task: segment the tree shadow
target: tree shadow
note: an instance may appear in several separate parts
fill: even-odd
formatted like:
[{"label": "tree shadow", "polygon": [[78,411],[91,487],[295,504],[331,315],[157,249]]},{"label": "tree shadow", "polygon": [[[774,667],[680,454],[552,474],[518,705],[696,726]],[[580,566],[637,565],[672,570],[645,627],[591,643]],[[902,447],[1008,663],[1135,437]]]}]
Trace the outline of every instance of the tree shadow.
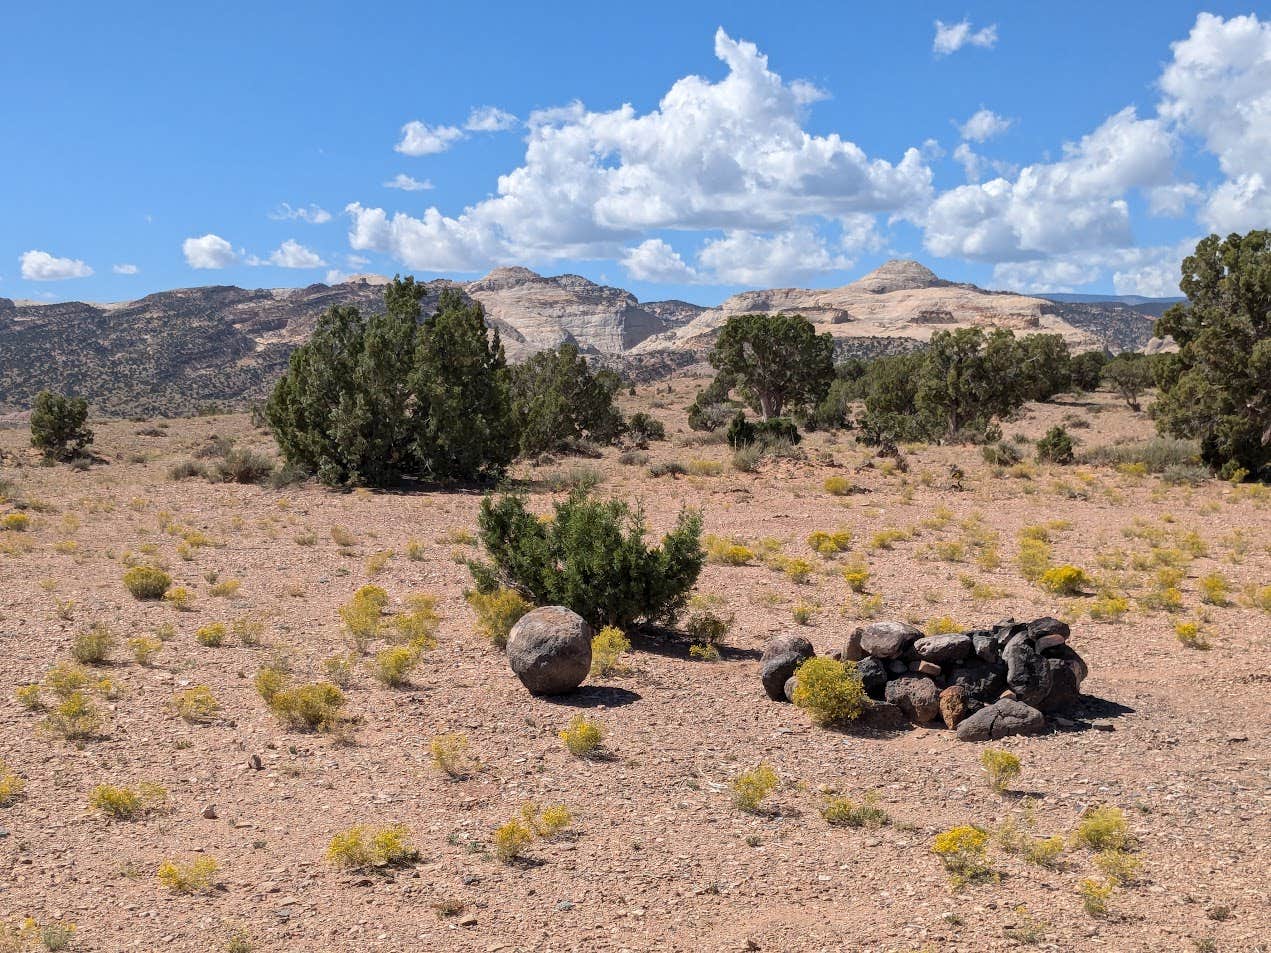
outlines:
[{"label": "tree shadow", "polygon": [[572,692],[564,695],[550,696],[540,696],[542,701],[563,707],[580,708],[595,708],[603,705],[610,708],[628,705],[641,700],[642,696],[634,691],[615,686],[584,685]]},{"label": "tree shadow", "polygon": [[[699,661],[691,657],[690,651],[693,646],[700,644],[686,633],[671,627],[647,624],[629,633],[634,648],[647,653],[680,660]],[[759,649],[734,647],[717,643],[716,647],[721,660],[745,660],[758,661],[763,654]]]}]

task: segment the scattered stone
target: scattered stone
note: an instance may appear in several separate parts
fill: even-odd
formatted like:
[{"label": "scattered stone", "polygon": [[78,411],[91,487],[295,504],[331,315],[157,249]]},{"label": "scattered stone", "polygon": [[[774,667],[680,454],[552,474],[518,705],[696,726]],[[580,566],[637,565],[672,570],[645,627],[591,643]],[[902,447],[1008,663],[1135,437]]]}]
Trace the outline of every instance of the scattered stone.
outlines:
[{"label": "scattered stone", "polygon": [[248,764],[251,769],[259,771],[259,770],[263,770],[263,762],[259,755],[255,754],[250,756]]},{"label": "scattered stone", "polygon": [[928,677],[905,676],[889,682],[886,687],[885,694],[886,701],[896,705],[915,722],[920,723],[930,722],[940,715],[939,692],[934,682]]},{"label": "scattered stone", "polygon": [[947,728],[953,729],[970,714],[968,709],[969,699],[969,694],[965,686],[955,684],[944,688],[939,695],[939,707],[941,716]]},{"label": "scattered stone", "polygon": [[873,622],[863,630],[860,641],[860,646],[864,652],[879,658],[892,659],[901,656],[908,645],[923,637],[921,630],[907,624],[891,621]]},{"label": "scattered stone", "polygon": [[958,739],[962,741],[975,742],[995,740],[1014,735],[1033,735],[1045,732],[1045,716],[1038,710],[1019,701],[1007,699],[986,707],[962,721],[956,729]]},{"label": "scattered stone", "polygon": [[799,664],[815,655],[812,645],[806,638],[798,635],[784,635],[772,639],[765,649],[760,661],[760,673],[764,688],[770,698],[775,701],[782,701],[786,699],[784,688],[787,681],[794,673]]},{"label": "scattered stone", "polygon": [[213,804],[207,804],[202,812],[202,817],[206,819],[216,819],[218,816],[216,806]]},{"label": "scattered stone", "polygon": [[913,650],[920,659],[940,665],[944,665],[960,661],[969,657],[973,652],[973,640],[964,634],[945,634],[918,639],[913,645]]},{"label": "scattered stone", "polygon": [[560,606],[545,606],[530,611],[513,626],[507,641],[507,657],[512,670],[531,693],[538,695],[559,695],[575,690],[588,675],[591,665],[591,641],[594,633],[590,625],[570,609]]}]

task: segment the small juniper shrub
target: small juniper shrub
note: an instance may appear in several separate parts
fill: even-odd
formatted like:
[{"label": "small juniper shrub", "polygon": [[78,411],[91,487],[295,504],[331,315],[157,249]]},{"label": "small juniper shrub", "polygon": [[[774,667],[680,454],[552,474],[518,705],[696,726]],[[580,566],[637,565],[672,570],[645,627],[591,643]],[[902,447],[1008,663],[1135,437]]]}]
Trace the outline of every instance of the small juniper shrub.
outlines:
[{"label": "small juniper shrub", "polygon": [[978,827],[963,825],[938,834],[933,840],[932,851],[939,857],[952,885],[955,889],[967,884],[994,878],[994,873],[988,862],[986,849],[989,841],[988,833]]},{"label": "small juniper shrub", "polygon": [[157,869],[157,878],[160,884],[172,892],[179,894],[199,894],[211,892],[214,886],[214,878],[220,867],[219,862],[212,856],[200,856],[185,862],[169,860],[162,862]]},{"label": "small juniper shrub", "polygon": [[734,804],[741,810],[752,813],[758,811],[761,804],[778,787],[779,779],[774,769],[765,762],[754,768],[742,771],[732,780],[731,787]]},{"label": "small juniper shrub", "polygon": [[335,867],[350,870],[362,870],[374,867],[382,868],[409,862],[418,857],[418,852],[409,842],[409,832],[405,825],[397,824],[373,830],[361,825],[336,834],[331,840],[326,853],[328,861]]},{"label": "small juniper shrub", "polygon": [[123,576],[123,583],[133,597],[139,600],[154,600],[161,599],[172,585],[171,577],[164,571],[155,567],[135,566],[126,571]]},{"label": "small juniper shrub", "polygon": [[472,591],[466,594],[466,600],[477,616],[477,631],[493,645],[501,649],[505,647],[510,630],[520,618],[533,608],[532,604],[515,591],[507,588],[499,588],[487,593]]},{"label": "small juniper shrub", "polygon": [[1068,432],[1062,426],[1054,426],[1036,443],[1036,458],[1038,462],[1047,462],[1062,465],[1070,464],[1074,458],[1074,443]]},{"label": "small juniper shrub", "polygon": [[573,756],[582,758],[593,757],[600,752],[604,737],[604,732],[600,725],[582,715],[576,715],[559,734],[567,749]]},{"label": "small juniper shrub", "polygon": [[447,733],[434,737],[431,741],[429,747],[430,756],[435,766],[451,778],[460,779],[468,777],[472,770],[472,760],[469,753],[470,745],[467,736],[461,733]]},{"label": "small juniper shrub", "polygon": [[134,820],[147,815],[160,812],[165,808],[167,800],[167,791],[162,786],[151,783],[141,783],[135,788],[114,786],[106,784],[96,786],[90,793],[89,806],[114,820]]},{"label": "small juniper shrub", "polygon": [[592,658],[591,675],[596,676],[603,676],[626,673],[630,668],[622,661],[622,656],[631,651],[632,644],[625,634],[618,628],[611,626],[606,626],[592,638]]},{"label": "small juniper shrub", "polygon": [[221,705],[209,687],[205,685],[197,685],[175,693],[172,700],[173,707],[178,717],[191,724],[205,724],[215,719],[221,709]]},{"label": "small juniper shrub", "polygon": [[815,723],[822,725],[845,724],[859,717],[863,708],[865,696],[861,678],[854,663],[837,661],[828,657],[815,657],[807,660],[795,671],[796,682],[792,697],[793,704],[807,712]]},{"label": "small juniper shrub", "polygon": [[1019,758],[1010,752],[998,749],[986,748],[981,755],[981,763],[990,787],[995,793],[1002,794],[1008,789],[1008,785],[1020,776],[1022,768]]},{"label": "small juniper shrub", "polygon": [[107,661],[117,641],[112,631],[104,623],[95,623],[76,634],[71,647],[71,655],[77,662],[90,665],[101,665]]},{"label": "small juniper shrub", "polygon": [[829,796],[820,809],[823,817],[831,825],[838,826],[875,829],[890,823],[890,819],[886,812],[878,805],[878,797],[876,793],[868,792],[859,804],[843,796]]}]

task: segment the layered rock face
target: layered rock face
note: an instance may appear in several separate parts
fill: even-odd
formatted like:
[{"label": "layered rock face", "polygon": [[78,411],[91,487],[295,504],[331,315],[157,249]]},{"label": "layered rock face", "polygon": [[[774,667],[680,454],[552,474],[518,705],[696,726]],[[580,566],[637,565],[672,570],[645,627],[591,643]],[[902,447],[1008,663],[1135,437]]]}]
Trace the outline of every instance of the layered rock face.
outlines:
[{"label": "layered rock face", "polygon": [[601,285],[577,275],[544,277],[523,267],[498,268],[483,278],[465,285],[466,292],[484,306],[488,316],[517,329],[525,352],[554,348],[569,341],[583,350],[603,354],[620,354],[646,339],[672,329],[700,310],[683,302],[660,302],[643,306],[629,291]]}]

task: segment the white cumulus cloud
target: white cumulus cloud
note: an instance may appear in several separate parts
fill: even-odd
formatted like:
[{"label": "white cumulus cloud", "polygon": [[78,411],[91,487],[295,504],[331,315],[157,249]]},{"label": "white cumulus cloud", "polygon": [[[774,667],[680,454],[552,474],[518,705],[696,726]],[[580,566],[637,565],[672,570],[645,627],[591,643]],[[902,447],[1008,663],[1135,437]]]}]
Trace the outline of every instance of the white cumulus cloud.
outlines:
[{"label": "white cumulus cloud", "polygon": [[1001,177],[986,182],[962,186],[941,194],[930,206],[923,226],[926,249],[939,256],[996,262],[1038,259],[1082,249],[1124,247],[1132,244],[1129,210],[1124,194],[1133,188],[1147,189],[1171,183],[1173,175],[1174,139],[1162,120],[1141,118],[1128,106],[1076,143],[1066,144],[1062,160],[1025,166],[1012,181]]},{"label": "white cumulus cloud", "polygon": [[715,54],[728,68],[720,81],[690,75],[675,82],[652,111],[640,114],[630,104],[610,111],[589,111],[580,102],[531,114],[523,164],[498,178],[497,194],[450,217],[432,207],[418,217],[353,203],[345,209],[352,218],[350,241],[354,249],[384,252],[412,269],[474,272],[495,263],[623,256],[623,249],[660,229],[782,234],[816,220],[831,222],[854,214],[916,214],[931,200],[931,172],[920,149],[908,149],[898,163],[874,158],[840,134],[814,135],[802,128],[807,108],[820,94],[806,83],[789,83],[768,67],[768,60],[752,43],[735,40],[720,28],[715,35]]},{"label": "white cumulus cloud", "polygon": [[992,24],[979,30],[975,30],[969,20],[964,19],[958,23],[948,24],[939,20],[935,20],[935,33],[932,50],[939,55],[948,55],[968,45],[984,48],[992,48],[998,40],[996,24]]},{"label": "white cumulus cloud", "polygon": [[304,207],[294,208],[284,201],[276,209],[269,213],[269,218],[280,221],[289,220],[301,221],[311,224],[322,224],[331,220],[332,216],[328,211],[314,204]]},{"label": "white cumulus cloud", "polygon": [[808,228],[801,227],[774,234],[764,235],[746,231],[730,231],[721,238],[708,242],[698,255],[700,263],[710,271],[716,283],[756,286],[796,285],[806,283],[827,271],[844,269],[851,266],[852,261],[831,249],[823,236]]},{"label": "white cumulus cloud", "polygon": [[655,238],[647,240],[624,251],[621,261],[626,271],[635,280],[666,283],[694,283],[698,277],[694,269],[687,264],[676,250],[664,240]]},{"label": "white cumulus cloud", "polygon": [[57,257],[45,251],[39,250],[29,250],[19,256],[22,277],[27,280],[36,281],[52,281],[88,277],[94,273],[93,269],[81,260]]},{"label": "white cumulus cloud", "polygon": [[401,139],[395,147],[396,151],[411,156],[420,156],[445,152],[456,142],[464,137],[464,131],[454,126],[431,126],[419,121],[410,121],[401,128]]},{"label": "white cumulus cloud", "polygon": [[236,263],[239,259],[229,242],[214,234],[209,234],[199,237],[191,237],[183,240],[182,249],[187,264],[192,268],[210,270],[221,269]]},{"label": "white cumulus cloud", "polygon": [[301,269],[322,267],[327,265],[318,254],[294,240],[287,239],[269,256],[268,263],[282,268]]},{"label": "white cumulus cloud", "polygon": [[986,108],[981,108],[958,127],[962,138],[969,141],[983,142],[1006,131],[1012,124],[1012,120],[1001,116]]},{"label": "white cumulus cloud", "polygon": [[482,132],[496,132],[509,130],[515,128],[518,124],[517,116],[493,106],[485,106],[472,109],[464,127],[467,131]]},{"label": "white cumulus cloud", "polygon": [[394,178],[383,183],[383,187],[410,192],[428,190],[435,188],[430,180],[418,180],[404,173],[398,173]]},{"label": "white cumulus cloud", "polygon": [[1224,179],[1208,197],[1201,216],[1207,227],[1220,233],[1271,225],[1271,21],[1263,22],[1255,15],[1226,18],[1201,12],[1187,38],[1171,45],[1173,55],[1158,82],[1163,95],[1159,113],[1186,134],[1200,138],[1206,150],[1217,157]]},{"label": "white cumulus cloud", "polygon": [[129,263],[120,263],[112,266],[113,273],[120,275],[135,275],[139,273],[139,269],[137,265]]}]

